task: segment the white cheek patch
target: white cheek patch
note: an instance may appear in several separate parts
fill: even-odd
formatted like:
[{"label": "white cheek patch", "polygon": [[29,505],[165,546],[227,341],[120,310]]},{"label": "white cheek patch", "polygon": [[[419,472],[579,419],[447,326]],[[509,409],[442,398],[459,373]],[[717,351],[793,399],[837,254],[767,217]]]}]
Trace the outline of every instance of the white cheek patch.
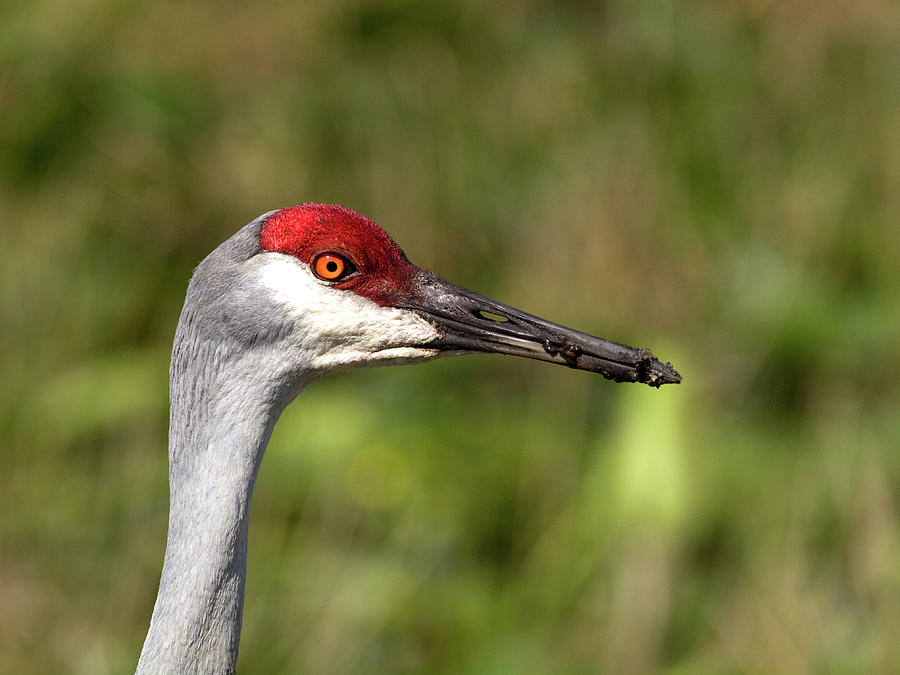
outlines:
[{"label": "white cheek patch", "polygon": [[336,289],[317,279],[307,265],[288,255],[279,253],[261,253],[247,261],[256,267],[254,274],[297,324],[290,339],[309,356],[309,368],[330,370],[358,366],[428,360],[440,354],[437,350],[417,347],[437,338],[438,332],[432,325],[412,311],[382,306],[349,290]]}]

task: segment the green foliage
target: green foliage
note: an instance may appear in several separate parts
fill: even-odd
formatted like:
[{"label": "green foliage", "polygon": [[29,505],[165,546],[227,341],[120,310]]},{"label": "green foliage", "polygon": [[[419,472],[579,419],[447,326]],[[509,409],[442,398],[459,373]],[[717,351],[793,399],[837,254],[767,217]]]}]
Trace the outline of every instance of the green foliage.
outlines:
[{"label": "green foliage", "polygon": [[515,359],[477,357],[337,376],[311,387],[283,416],[261,469],[253,507],[241,672],[386,673],[890,673],[900,668],[900,539],[900,389],[900,163],[900,16],[895,3],[703,2],[420,3],[398,0],[291,3],[90,3],[77,8],[52,1],[0,7],[0,415],[0,510],[0,672],[129,672],[136,662],[156,592],[166,526],[166,372],[170,342],[191,267],[224,238],[263,211],[304,201],[342,202],[384,224],[415,262],[457,282],[549,318],[624,342],[649,346],[679,367],[686,381],[658,391],[609,383],[598,377]]}]

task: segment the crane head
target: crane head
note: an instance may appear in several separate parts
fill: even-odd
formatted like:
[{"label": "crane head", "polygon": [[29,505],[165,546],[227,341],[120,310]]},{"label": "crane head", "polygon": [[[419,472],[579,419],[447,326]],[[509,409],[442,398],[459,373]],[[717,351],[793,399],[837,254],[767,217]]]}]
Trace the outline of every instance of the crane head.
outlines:
[{"label": "crane head", "polygon": [[253,257],[260,283],[266,286],[292,326],[288,338],[304,356],[306,370],[323,373],[370,365],[424,361],[443,355],[486,352],[523,356],[599,373],[616,382],[639,382],[654,386],[682,381],[679,373],[668,363],[661,363],[649,350],[630,347],[555,324],[450,283],[410,263],[403,251],[376,223],[355,212],[337,205],[307,204],[281,209],[264,217],[259,234],[259,253]]}]

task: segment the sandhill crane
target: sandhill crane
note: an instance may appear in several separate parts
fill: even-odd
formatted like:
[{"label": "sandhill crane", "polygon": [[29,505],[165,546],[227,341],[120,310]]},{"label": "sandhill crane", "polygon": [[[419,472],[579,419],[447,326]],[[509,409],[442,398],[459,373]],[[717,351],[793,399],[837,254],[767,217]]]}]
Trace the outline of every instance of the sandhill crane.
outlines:
[{"label": "sandhill crane", "polygon": [[176,332],[171,361],[169,455],[170,505],[167,543],[157,599],[136,672],[141,673],[233,673],[237,659],[245,585],[249,509],[255,478],[274,425],[287,404],[308,384],[332,372],[361,367],[423,362],[444,355],[491,352],[523,356],[595,372],[618,382],[640,382],[655,386],[682,381],[672,364],[658,362],[649,350],[632,348],[554,324],[454,285],[410,263],[398,245],[372,220],[336,205],[306,204],[266,213],[237,232],[202,261],[192,276]]}]

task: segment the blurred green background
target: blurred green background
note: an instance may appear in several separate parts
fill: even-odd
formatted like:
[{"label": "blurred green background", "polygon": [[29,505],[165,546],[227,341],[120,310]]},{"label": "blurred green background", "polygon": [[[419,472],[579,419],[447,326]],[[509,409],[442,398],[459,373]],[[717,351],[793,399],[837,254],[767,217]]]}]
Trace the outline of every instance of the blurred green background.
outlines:
[{"label": "blurred green background", "polygon": [[415,262],[453,281],[559,322],[653,350],[679,367],[686,382],[657,391],[517,358],[473,357],[335,376],[308,389],[281,419],[263,464],[253,503],[248,587],[239,668],[243,673],[888,673],[900,671],[900,5],[889,0],[819,3],[803,0],[420,3],[395,0],[247,3],[9,0],[0,6],[0,405],[2,549],[0,560],[0,670],[4,673],[127,673],[136,663],[155,597],[166,533],[167,354],[191,269],[210,249],[262,212],[304,201],[340,202],[382,223]]}]

